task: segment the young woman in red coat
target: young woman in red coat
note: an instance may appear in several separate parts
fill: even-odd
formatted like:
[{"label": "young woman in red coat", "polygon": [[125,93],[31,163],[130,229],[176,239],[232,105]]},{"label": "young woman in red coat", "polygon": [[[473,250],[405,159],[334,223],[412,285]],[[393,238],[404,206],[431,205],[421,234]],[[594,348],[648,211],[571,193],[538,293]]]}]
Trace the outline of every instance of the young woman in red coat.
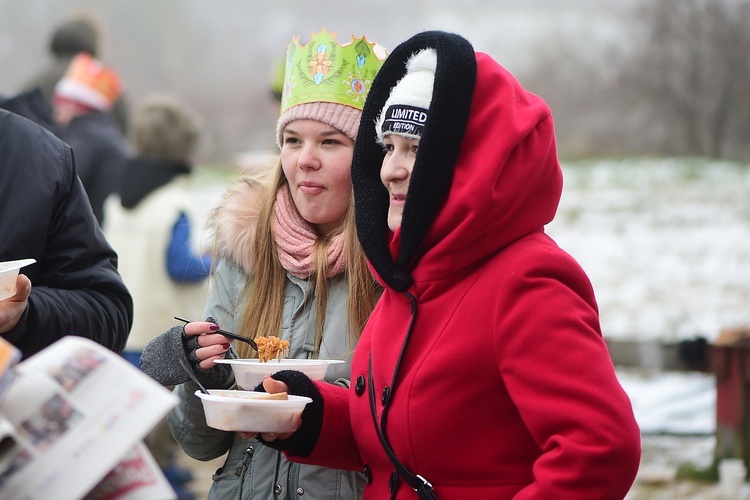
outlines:
[{"label": "young woman in red coat", "polygon": [[264,390],[312,396],[297,431],[290,435],[265,434],[261,437],[296,461],[366,471],[365,498],[474,498],[607,499],[624,498],[634,480],[640,459],[640,435],[629,400],[617,380],[600,328],[597,305],[589,279],[579,265],[543,231],[554,217],[561,194],[562,180],[550,110],[543,100],[523,89],[511,74],[460,36],[441,32],[424,32],[396,47],[376,78],[364,109],[352,166],[359,237],[372,269],[385,289],[354,352],[351,389],[311,381],[298,372],[280,372],[263,382]]}]

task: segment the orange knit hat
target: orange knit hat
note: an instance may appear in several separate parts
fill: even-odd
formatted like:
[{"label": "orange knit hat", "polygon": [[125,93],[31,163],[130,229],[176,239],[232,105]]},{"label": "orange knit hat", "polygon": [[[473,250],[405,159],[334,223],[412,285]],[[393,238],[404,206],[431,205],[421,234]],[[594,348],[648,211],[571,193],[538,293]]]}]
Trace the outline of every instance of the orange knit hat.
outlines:
[{"label": "orange knit hat", "polygon": [[102,111],[110,110],[123,89],[123,83],[117,73],[111,68],[105,66],[89,54],[81,53],[73,58],[65,74],[55,87],[55,97],[65,99]]}]

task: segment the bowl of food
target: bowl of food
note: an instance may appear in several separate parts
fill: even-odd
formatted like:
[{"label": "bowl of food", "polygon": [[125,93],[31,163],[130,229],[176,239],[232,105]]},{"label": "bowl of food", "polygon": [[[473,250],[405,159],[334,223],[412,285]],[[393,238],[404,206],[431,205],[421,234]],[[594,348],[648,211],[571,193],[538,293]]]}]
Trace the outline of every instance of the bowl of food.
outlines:
[{"label": "bowl of food", "polygon": [[259,392],[236,390],[208,390],[208,394],[198,391],[194,393],[202,400],[207,426],[221,430],[239,432],[264,432],[277,433],[292,432],[296,429],[298,417],[302,412],[311,399],[306,397],[289,395],[285,393],[271,394]]},{"label": "bowl of food", "polygon": [[24,259],[19,260],[0,262],[0,300],[4,300],[15,295],[16,293],[16,281],[19,271],[22,267],[27,266],[36,262],[35,259]]},{"label": "bowl of food", "polygon": [[324,380],[329,365],[343,363],[343,360],[301,359],[283,359],[264,362],[257,359],[217,359],[214,363],[229,364],[233,371],[238,386],[244,389],[253,390],[265,377],[282,370],[296,370],[304,373],[313,380]]}]

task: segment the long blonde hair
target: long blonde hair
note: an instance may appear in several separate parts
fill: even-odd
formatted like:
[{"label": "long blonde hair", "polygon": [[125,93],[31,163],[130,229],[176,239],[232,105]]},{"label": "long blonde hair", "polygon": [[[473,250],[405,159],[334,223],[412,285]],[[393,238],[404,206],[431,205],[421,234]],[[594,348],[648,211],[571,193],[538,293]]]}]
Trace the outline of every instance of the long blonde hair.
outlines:
[{"label": "long blonde hair", "polygon": [[[280,336],[283,317],[284,294],[287,273],[280,263],[272,228],[276,196],[280,188],[287,183],[280,162],[261,193],[260,209],[253,242],[253,275],[243,291],[246,301],[240,317],[240,334],[253,338],[264,336]],[[348,301],[347,310],[350,338],[352,350],[377,300],[377,287],[369,271],[364,254],[357,239],[352,194],[352,200],[341,228],[317,240],[315,247],[314,263],[315,269],[311,279],[314,286],[315,302],[315,355],[317,355],[322,338],[328,294],[329,281],[326,277],[327,249],[332,236],[344,232],[347,263],[346,274],[348,282]],[[245,358],[257,357],[257,353],[244,343],[237,346],[239,356]]]}]

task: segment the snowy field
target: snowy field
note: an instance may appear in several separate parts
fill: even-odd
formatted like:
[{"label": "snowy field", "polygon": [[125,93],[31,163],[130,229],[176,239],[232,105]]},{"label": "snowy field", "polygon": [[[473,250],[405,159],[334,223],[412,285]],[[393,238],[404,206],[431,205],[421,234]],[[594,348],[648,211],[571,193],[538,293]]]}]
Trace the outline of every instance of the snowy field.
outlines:
[{"label": "snowy field", "polygon": [[669,159],[665,160],[607,161],[564,165],[565,186],[560,209],[548,232],[580,262],[592,280],[600,307],[603,332],[606,338],[624,340],[675,340],[700,335],[712,340],[723,327],[750,326],[750,231],[750,166],[726,163]]},{"label": "snowy field", "polygon": [[[676,341],[701,336],[713,341],[722,329],[750,325],[750,165],[679,159],[646,160],[642,159],[564,164],[565,186],[559,213],[547,230],[558,243],[579,261],[593,282],[600,308],[604,338],[619,340],[653,340]],[[690,463],[699,468],[707,468],[714,459],[716,383],[711,374],[664,372],[619,368],[618,377],[629,396],[643,436],[643,455],[639,478],[627,499],[721,498],[716,485],[674,480],[678,465]],[[747,487],[733,498],[750,498]]]},{"label": "snowy field", "polygon": [[[565,186],[558,216],[547,229],[557,242],[580,262],[592,280],[600,307],[603,332],[606,338],[621,340],[661,340],[672,341],[700,336],[713,340],[723,328],[750,325],[750,166],[698,160],[666,159],[588,162],[564,165]],[[619,369],[620,380],[630,396],[643,433],[710,434],[715,430],[715,385],[712,375],[693,373],[653,373]]]}]

